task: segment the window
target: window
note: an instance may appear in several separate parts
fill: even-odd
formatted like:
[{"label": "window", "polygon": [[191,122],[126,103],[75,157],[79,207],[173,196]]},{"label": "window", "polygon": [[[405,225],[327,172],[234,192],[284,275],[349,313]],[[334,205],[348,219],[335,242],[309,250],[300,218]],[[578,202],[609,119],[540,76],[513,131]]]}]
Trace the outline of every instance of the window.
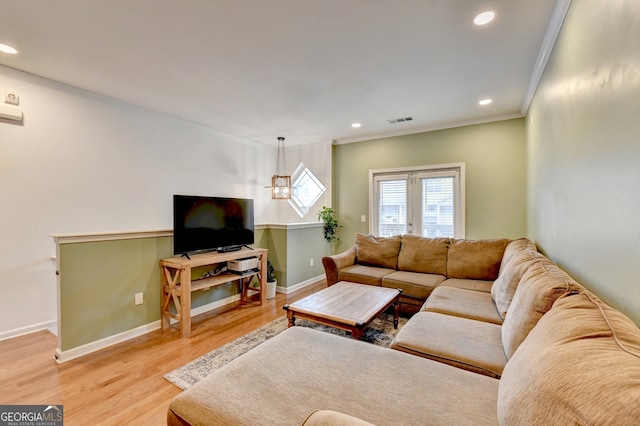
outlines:
[{"label": "window", "polygon": [[291,199],[289,201],[301,218],[306,214],[324,192],[326,188],[308,168],[301,162],[293,175],[293,179]]},{"label": "window", "polygon": [[370,201],[371,233],[378,236],[392,236],[406,233],[429,237],[447,237],[464,238],[464,163],[436,166],[428,166],[406,169],[370,170]]}]

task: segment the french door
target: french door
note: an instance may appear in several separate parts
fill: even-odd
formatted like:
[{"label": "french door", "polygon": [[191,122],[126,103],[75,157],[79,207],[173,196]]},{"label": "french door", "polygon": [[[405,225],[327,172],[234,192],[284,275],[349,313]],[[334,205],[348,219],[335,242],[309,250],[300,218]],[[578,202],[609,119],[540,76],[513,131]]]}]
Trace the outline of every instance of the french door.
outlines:
[{"label": "french door", "polygon": [[389,236],[405,234],[411,234],[428,237],[447,237],[464,238],[464,190],[463,186],[464,164],[412,169],[379,170],[371,172],[371,200],[370,205],[371,233],[378,236]]}]

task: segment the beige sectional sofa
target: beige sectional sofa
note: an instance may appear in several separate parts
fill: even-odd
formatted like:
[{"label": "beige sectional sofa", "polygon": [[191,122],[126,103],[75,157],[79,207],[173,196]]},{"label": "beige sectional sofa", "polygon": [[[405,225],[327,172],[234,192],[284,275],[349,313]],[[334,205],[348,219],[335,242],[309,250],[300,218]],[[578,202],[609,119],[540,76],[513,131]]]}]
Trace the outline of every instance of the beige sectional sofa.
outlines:
[{"label": "beige sectional sofa", "polygon": [[[395,269],[390,262],[382,265],[363,258],[358,241],[381,250],[387,263],[390,257],[384,245],[398,240],[360,236],[352,253],[333,256],[336,269],[327,269],[328,280],[362,277],[370,285],[401,283],[407,292],[416,285],[429,296],[395,338],[391,350],[301,327],[290,328],[232,362],[174,399],[168,410],[168,424],[299,425],[359,425],[472,424],[476,425],[633,424],[640,418],[640,330],[631,320],[607,305],[544,256],[527,239],[478,241],[449,240],[443,253],[443,241],[401,236]],[[420,264],[419,253],[423,253],[425,264],[438,265],[440,275],[423,265],[420,272],[404,263],[398,268],[405,240],[411,246],[433,247],[433,251],[417,249],[412,258]],[[465,270],[462,252],[467,256],[469,268]],[[441,276],[421,280],[419,274]],[[439,251],[439,259],[430,258]]]},{"label": "beige sectional sofa", "polygon": [[425,238],[409,235],[380,238],[357,233],[355,245],[343,253],[322,258],[329,286],[339,281],[347,281],[393,288],[401,288],[403,292],[401,298],[401,311],[411,313],[417,311],[434,289],[441,286],[486,291],[490,291],[493,282],[497,277],[508,239],[474,241],[445,238]]}]

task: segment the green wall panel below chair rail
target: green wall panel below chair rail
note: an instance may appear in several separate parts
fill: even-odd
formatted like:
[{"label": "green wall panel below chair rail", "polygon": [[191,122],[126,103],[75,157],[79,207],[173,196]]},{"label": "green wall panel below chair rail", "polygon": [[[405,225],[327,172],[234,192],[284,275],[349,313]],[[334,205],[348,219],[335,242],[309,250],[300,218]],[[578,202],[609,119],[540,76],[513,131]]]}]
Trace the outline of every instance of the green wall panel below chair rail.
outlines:
[{"label": "green wall panel below chair rail", "polygon": [[[58,304],[60,322],[58,326],[60,351],[65,351],[144,326],[160,320],[161,280],[160,259],[173,256],[172,237],[151,237],[68,243],[60,244],[59,253],[60,288]],[[322,238],[321,225],[312,224],[290,228],[286,225],[256,227],[255,246],[269,249],[269,258],[276,268],[279,288],[289,287],[322,274],[321,258],[326,251],[326,243]],[[238,281],[192,293],[192,309],[230,298],[239,298]],[[205,267],[194,269],[192,277],[198,277],[212,268]],[[144,293],[144,302],[140,305],[134,305],[135,293]],[[315,266],[309,265],[312,257]]]}]

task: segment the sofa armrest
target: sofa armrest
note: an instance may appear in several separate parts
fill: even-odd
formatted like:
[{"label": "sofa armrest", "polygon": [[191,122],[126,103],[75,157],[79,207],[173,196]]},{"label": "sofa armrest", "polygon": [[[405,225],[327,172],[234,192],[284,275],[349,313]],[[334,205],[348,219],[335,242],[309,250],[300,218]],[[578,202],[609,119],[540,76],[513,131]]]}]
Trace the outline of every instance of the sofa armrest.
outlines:
[{"label": "sofa armrest", "polygon": [[338,271],[348,266],[354,265],[356,260],[356,248],[355,245],[340,254],[322,257],[322,262],[324,267],[328,286],[335,284],[338,280]]}]

